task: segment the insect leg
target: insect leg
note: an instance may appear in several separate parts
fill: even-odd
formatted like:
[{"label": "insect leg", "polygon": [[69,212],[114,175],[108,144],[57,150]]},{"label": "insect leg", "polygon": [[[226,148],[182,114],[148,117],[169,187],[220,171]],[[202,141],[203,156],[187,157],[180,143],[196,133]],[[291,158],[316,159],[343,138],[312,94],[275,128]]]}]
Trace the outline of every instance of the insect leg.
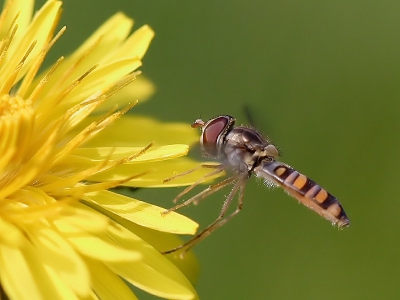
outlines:
[{"label": "insect leg", "polygon": [[201,165],[201,166],[177,175],[168,179],[164,180],[164,183],[174,179],[191,173],[201,168],[209,168],[216,169],[216,170],[203,176],[198,180],[188,187],[184,189],[181,193],[178,194],[173,201],[175,203],[183,196],[189,192],[198,185],[205,181],[206,179],[224,171],[224,168],[220,165]]},{"label": "insect leg", "polygon": [[[188,205],[193,202],[197,203],[199,201],[205,197],[211,194],[216,192],[227,185],[234,181],[236,178],[236,176],[232,176],[218,183],[211,185],[210,186],[199,193],[195,195],[189,199],[161,213],[164,215],[169,213],[169,212],[177,210],[183,207]],[[186,189],[177,196],[174,200],[174,202],[175,202],[184,195],[188,193],[192,188],[200,183],[201,182],[196,182],[191,186]],[[219,172],[213,172],[209,174],[215,175]],[[220,172],[223,170],[223,169],[221,170],[216,170]]]},{"label": "insect leg", "polygon": [[[238,213],[239,213],[242,208],[245,182],[245,178],[241,178],[235,185],[230,193],[226,199],[224,203],[220,213],[216,220],[213,222],[197,235],[193,238],[187,242],[177,247],[167,251],[161,253],[166,254],[171,253],[181,249],[185,248],[184,252],[180,254],[183,256],[189,250],[209,235],[216,229],[222,226]],[[225,219],[224,217],[235,195],[239,191],[238,201],[238,205],[235,211],[227,217]]]},{"label": "insect leg", "polygon": [[201,164],[201,165],[197,167],[192,169],[175,175],[163,180],[163,183],[165,183],[175,179],[189,174],[199,169],[204,168],[211,168],[211,169],[215,168],[219,168],[222,166],[220,165],[215,165]]}]

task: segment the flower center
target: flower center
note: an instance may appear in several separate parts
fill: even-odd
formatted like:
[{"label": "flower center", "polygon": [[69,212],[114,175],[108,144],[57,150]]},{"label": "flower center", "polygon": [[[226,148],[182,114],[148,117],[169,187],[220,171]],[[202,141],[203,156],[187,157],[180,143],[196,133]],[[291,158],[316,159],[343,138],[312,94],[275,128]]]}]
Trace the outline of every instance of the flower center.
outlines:
[{"label": "flower center", "polygon": [[10,96],[9,94],[5,94],[1,96],[0,101],[0,122],[1,122],[10,118],[18,117],[21,114],[25,115],[26,114],[30,115],[32,114],[32,110],[31,101],[27,101],[18,96]]}]

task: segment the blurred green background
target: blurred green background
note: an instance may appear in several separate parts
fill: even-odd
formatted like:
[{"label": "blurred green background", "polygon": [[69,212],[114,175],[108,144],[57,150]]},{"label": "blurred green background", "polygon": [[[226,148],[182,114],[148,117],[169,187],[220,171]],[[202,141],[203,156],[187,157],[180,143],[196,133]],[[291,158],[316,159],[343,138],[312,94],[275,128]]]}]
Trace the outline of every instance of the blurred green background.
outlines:
[{"label": "blurred green background", "polygon": [[[269,136],[282,150],[282,160],[309,176],[339,198],[352,222],[348,229],[339,231],[278,189],[268,190],[259,180],[251,179],[247,187],[243,212],[195,248],[202,268],[197,290],[203,299],[400,299],[400,199],[399,195],[400,97],[400,1],[347,0],[343,1],[258,1],[254,0],[238,1],[101,0],[93,1],[65,0],[61,23],[68,26],[67,32],[55,46],[54,57],[71,52],[108,17],[120,10],[135,19],[137,25],[150,24],[156,32],[156,37],[145,58],[142,70],[157,86],[157,92],[150,101],[134,109],[135,113],[147,114],[165,121],[192,121],[200,116],[207,119],[219,114],[232,114],[241,123],[247,123],[243,106],[249,107],[258,128]],[[217,216],[228,189],[193,207],[181,211],[205,226]],[[143,191],[140,198],[149,199],[167,208],[180,189]]]}]

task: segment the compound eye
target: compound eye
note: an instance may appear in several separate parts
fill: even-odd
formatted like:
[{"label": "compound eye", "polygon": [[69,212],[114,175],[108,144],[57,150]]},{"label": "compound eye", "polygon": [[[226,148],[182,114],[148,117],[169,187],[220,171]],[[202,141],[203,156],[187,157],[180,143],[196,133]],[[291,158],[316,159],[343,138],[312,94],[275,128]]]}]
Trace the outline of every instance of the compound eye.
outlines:
[{"label": "compound eye", "polygon": [[203,130],[203,143],[206,144],[216,144],[221,133],[223,133],[228,122],[227,118],[219,117],[208,122],[205,126]]},{"label": "compound eye", "polygon": [[227,131],[227,127],[231,126],[233,118],[228,116],[221,116],[207,122],[203,127],[202,133],[202,137],[201,141],[203,148],[209,155],[214,156],[218,156],[218,147],[221,146],[217,143],[220,141],[220,137],[224,135]]}]

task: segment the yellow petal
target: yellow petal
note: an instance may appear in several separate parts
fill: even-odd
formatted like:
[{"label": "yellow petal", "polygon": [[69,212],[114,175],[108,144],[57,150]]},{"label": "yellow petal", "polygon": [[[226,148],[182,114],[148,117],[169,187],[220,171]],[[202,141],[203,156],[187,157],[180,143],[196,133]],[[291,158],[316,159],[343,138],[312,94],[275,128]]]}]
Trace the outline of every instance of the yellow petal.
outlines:
[{"label": "yellow petal", "polygon": [[91,290],[90,285],[90,279],[86,265],[80,256],[71,246],[64,237],[60,235],[51,229],[43,226],[42,228],[30,231],[29,236],[37,252],[41,262],[45,265],[48,270],[59,275],[62,279],[75,293],[81,297],[85,297],[89,295]]},{"label": "yellow petal", "polygon": [[[138,225],[134,223],[121,218],[116,218],[115,220],[127,229],[133,232],[142,239],[144,240],[158,250],[162,252],[172,249],[184,243],[179,237],[174,234],[159,231],[155,231],[151,229]],[[199,263],[196,257],[192,251],[186,252],[183,258],[179,255],[183,252],[182,251],[179,251],[166,255],[167,258],[182,271],[182,272],[190,281],[193,284],[197,283],[200,271]]]},{"label": "yellow petal", "polygon": [[107,261],[112,262],[119,261],[119,262],[123,261],[130,262],[139,259],[142,255],[134,249],[130,250],[121,248],[116,246],[111,239],[105,239],[103,235],[98,235],[93,233],[90,235],[82,236],[80,237],[66,236],[66,239],[82,254],[86,256],[103,262]]},{"label": "yellow petal", "polygon": [[18,228],[11,223],[5,220],[1,217],[0,220],[0,232],[4,233],[8,233],[6,234],[1,234],[0,237],[0,244],[2,244],[13,247],[19,247],[24,239],[23,234]]},{"label": "yellow petal", "polygon": [[165,209],[148,203],[108,191],[102,191],[84,194],[83,199],[95,204],[123,218],[145,227],[165,232],[180,234],[193,234],[197,231],[198,225],[197,223],[186,217],[177,213],[172,212],[164,216],[160,214],[165,211]]},{"label": "yellow petal", "polygon": [[113,240],[106,236],[104,234],[110,226],[113,226],[113,222],[109,221],[110,224],[107,229],[102,231],[101,234],[94,232],[89,233],[84,230],[84,228],[80,228],[66,222],[62,218],[56,222],[56,224],[58,229],[62,232],[65,237],[78,251],[86,256],[103,261],[130,261],[139,259],[141,255],[134,249],[124,249],[115,244]]},{"label": "yellow petal", "polygon": [[125,283],[122,279],[109,269],[102,263],[94,260],[87,259],[86,261],[90,271],[91,271],[92,285],[93,288],[96,292],[97,296],[101,299],[136,300],[137,298]]},{"label": "yellow petal", "polygon": [[[86,143],[84,147],[110,146],[108,145],[119,146],[143,146],[148,144],[153,141],[156,141],[156,146],[175,144],[184,144],[191,145],[199,140],[198,131],[191,128],[189,124],[185,123],[168,123],[162,122],[146,117],[126,114],[124,117],[117,120],[101,132],[95,137]],[[87,119],[87,123],[94,121],[93,117]]]},{"label": "yellow petal", "polygon": [[150,44],[150,43],[154,36],[154,32],[148,25],[144,25],[135,31],[125,42],[118,50],[113,53],[113,57],[118,60],[121,59],[137,57],[138,59],[142,59],[146,52]]},{"label": "yellow petal", "polygon": [[195,299],[196,293],[189,281],[174,264],[169,261],[166,257],[129,231],[121,226],[114,227],[113,237],[115,241],[125,247],[135,249],[141,252],[143,256],[140,260],[134,261],[128,264],[117,262],[113,263],[105,262],[106,266],[132,284],[150,293],[160,297],[171,299]]},{"label": "yellow petal", "polygon": [[[138,187],[172,187],[183,186],[192,184],[206,175],[214,171],[214,169],[206,168],[202,168],[200,163],[187,158],[188,157],[181,157],[173,160],[158,161],[153,163],[137,163],[133,165],[129,165],[127,164],[118,166],[109,171],[98,173],[90,177],[89,180],[96,181],[101,181],[122,180],[136,174],[146,173],[144,175],[124,183],[125,186]],[[164,180],[194,169],[197,169],[194,172],[181,176],[175,178],[171,180],[164,182]],[[206,178],[203,183],[209,183],[218,176]],[[222,172],[218,175],[221,176],[226,173]]]},{"label": "yellow petal", "polygon": [[85,232],[101,232],[107,229],[110,223],[108,218],[101,214],[96,211],[89,210],[87,207],[78,203],[73,206],[71,205],[64,207],[58,218],[53,221],[56,226],[62,228],[62,232],[71,235],[75,235],[81,233],[83,228]]},{"label": "yellow petal", "polygon": [[85,77],[79,85],[73,89],[71,93],[68,96],[68,102],[71,106],[83,100],[90,99],[90,97],[97,96],[103,93],[111,88],[117,82],[126,75],[132,72],[140,66],[141,66],[140,60],[136,59],[128,59],[115,62],[106,66],[102,68],[98,68]]},{"label": "yellow petal", "polygon": [[[107,48],[107,52],[113,52],[113,49],[119,49],[122,43],[125,43],[133,25],[133,20],[120,12],[112,16],[105,22],[68,58],[69,62],[68,63],[69,65],[73,64],[84,56],[90,51],[91,53],[91,65],[101,62],[109,62],[106,58],[108,53],[105,53],[101,51]],[[93,47],[95,44],[97,50],[93,53]],[[129,58],[134,58],[134,56],[130,56]]]},{"label": "yellow petal", "polygon": [[[2,271],[2,286],[10,299],[26,299],[27,295],[32,299],[77,299],[75,294],[60,278],[57,274],[52,274],[43,263],[35,248],[27,242],[23,249],[4,246],[0,244],[0,268]],[[23,282],[23,288],[20,287]]]},{"label": "yellow petal", "polygon": [[27,54],[27,50],[35,43],[36,44],[27,58],[22,69],[17,76],[17,80],[22,77],[29,67],[32,60],[37,58],[38,54],[42,51],[44,46],[48,41],[49,36],[54,27],[54,23],[57,19],[61,3],[60,1],[47,1],[37,13],[31,23],[27,31],[24,33],[19,42],[12,42],[7,52],[6,59],[2,64],[0,75],[0,82],[7,82],[6,78],[11,74],[16,67],[22,60],[23,57]]},{"label": "yellow petal", "polygon": [[[49,79],[42,91],[42,95],[46,95],[50,96],[55,93],[60,93],[75,80],[81,76],[94,66],[99,65],[99,69],[112,62],[108,61],[105,61],[105,53],[112,52],[114,48],[118,48],[128,35],[134,22],[121,13],[118,13],[112,17],[106,22],[84,42],[82,46],[64,60],[57,68]],[[45,75],[48,71],[44,71]]]},{"label": "yellow petal", "polygon": [[29,24],[32,17],[33,7],[35,1],[31,0],[18,0],[14,1],[9,1],[5,2],[5,7],[2,13],[0,21],[0,38],[3,39],[7,33],[11,26],[18,13],[19,15],[16,24],[18,24],[18,29],[15,35],[15,41],[18,41],[24,33]]},{"label": "yellow petal", "polygon": [[[88,257],[105,261],[113,261],[117,260],[122,261],[134,260],[140,258],[140,253],[139,253],[133,249],[124,249],[115,244],[113,240],[105,237],[103,233],[107,231],[110,226],[113,226],[113,222],[97,212],[93,211],[87,207],[79,203],[80,211],[87,211],[89,217],[84,222],[77,222],[78,218],[76,214],[70,218],[61,218],[55,221],[54,223],[57,228],[70,243],[82,254]],[[93,225],[96,227],[95,220],[91,215],[98,215],[107,221],[107,226],[101,230],[89,231]],[[103,234],[98,234],[100,232]]]},{"label": "yellow petal", "polygon": [[[136,153],[140,153],[145,147],[113,147],[115,148],[107,147],[94,147],[92,148],[79,148],[73,151],[72,155],[75,155],[84,157],[88,160],[94,162],[105,161],[103,160],[113,161],[120,160],[130,156]],[[155,147],[151,147],[145,152],[126,164],[133,164],[141,162],[153,162],[165,160],[180,157],[186,155],[189,149],[187,145],[166,145],[168,146]]]},{"label": "yellow petal", "polygon": [[141,103],[148,99],[154,93],[156,88],[154,84],[148,79],[143,75],[139,75],[134,81],[112,96],[99,107],[96,111],[100,113],[109,111],[114,108],[117,103],[119,107],[125,107],[132,103],[133,99],[137,100]]},{"label": "yellow petal", "polygon": [[[153,31],[149,26],[145,25],[134,32],[130,37],[126,38],[134,22],[121,13],[117,13],[101,26],[80,48],[71,55],[63,65],[71,65],[78,61],[80,58],[85,56],[86,61],[89,52],[90,56],[90,60],[94,66],[96,64],[104,65],[118,61],[129,59],[135,59],[140,60],[145,54],[154,35]],[[62,71],[64,67],[62,67],[56,71],[57,73]],[[88,61],[84,64],[89,68]],[[103,49],[107,49],[107,52],[101,51]]]}]

